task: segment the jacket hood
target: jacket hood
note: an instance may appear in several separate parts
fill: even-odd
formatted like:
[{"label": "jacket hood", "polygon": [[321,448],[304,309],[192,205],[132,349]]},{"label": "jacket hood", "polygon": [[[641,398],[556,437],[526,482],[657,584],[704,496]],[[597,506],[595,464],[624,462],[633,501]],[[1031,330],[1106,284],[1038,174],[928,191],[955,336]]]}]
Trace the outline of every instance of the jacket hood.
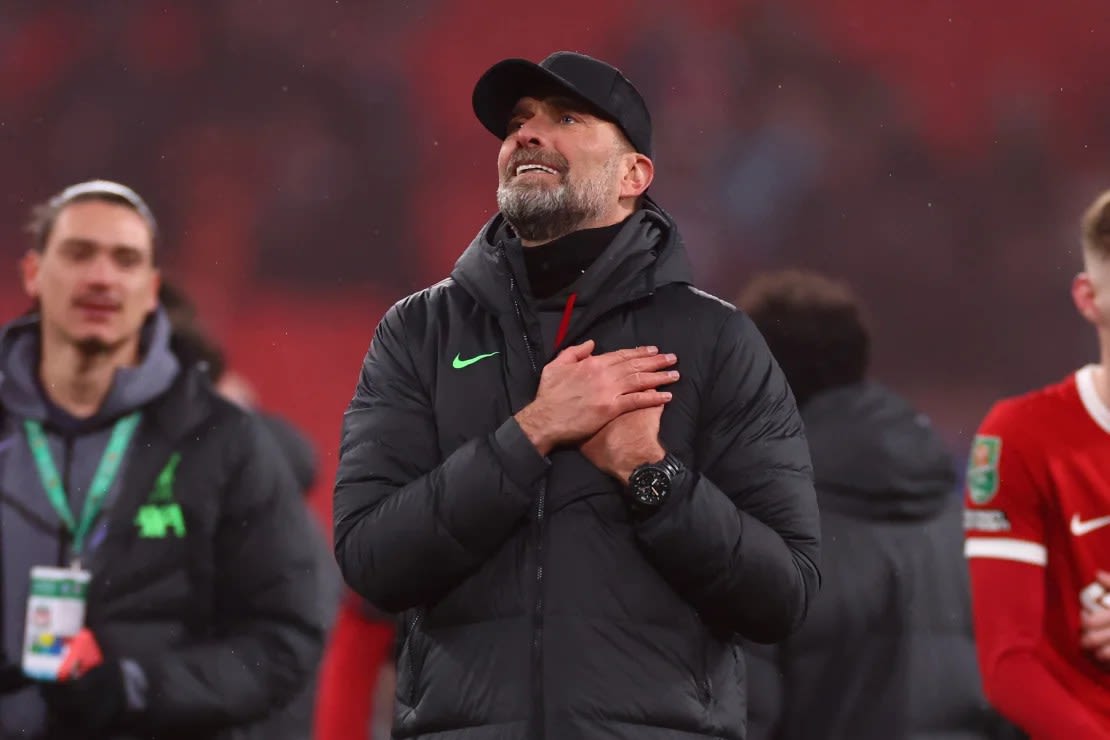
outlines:
[{"label": "jacket hood", "polygon": [[953,460],[927,418],[903,399],[879,384],[862,383],[826,391],[812,397],[801,410],[811,450],[816,485],[822,504],[855,516],[884,520],[911,520],[931,518],[939,513],[955,491],[956,478]]},{"label": "jacket hood", "polygon": [[[165,312],[160,308],[147,319],[142,330],[141,346],[142,360],[137,366],[117,369],[110,389],[100,409],[82,425],[94,427],[142,407],[164,393],[173,383],[181,366],[170,349],[171,326]],[[36,374],[39,365],[40,319],[36,313],[17,320],[5,326],[0,334],[0,402],[6,410],[20,417],[45,421],[50,414]]]},{"label": "jacket hood", "polygon": [[[561,305],[570,291],[576,294],[576,305],[596,315],[623,303],[651,294],[658,287],[674,283],[691,284],[692,274],[678,229],[671,217],[649,198],[645,198],[643,207],[630,217],[608,247],[579,279],[565,291],[536,303],[541,306],[548,302]],[[456,263],[451,276],[488,309],[498,314],[511,312],[514,285],[526,284],[527,279],[522,257],[523,247],[500,211],[482,229]]]}]

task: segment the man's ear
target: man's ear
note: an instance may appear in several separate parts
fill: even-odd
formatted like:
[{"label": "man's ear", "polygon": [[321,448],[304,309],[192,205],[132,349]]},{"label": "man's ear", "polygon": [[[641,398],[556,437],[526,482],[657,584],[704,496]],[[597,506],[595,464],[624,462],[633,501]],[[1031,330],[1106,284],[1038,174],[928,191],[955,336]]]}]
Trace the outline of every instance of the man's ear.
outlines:
[{"label": "man's ear", "polygon": [[643,154],[636,152],[631,152],[624,155],[625,163],[624,176],[622,177],[620,194],[620,198],[638,198],[647,190],[653,181],[654,173],[654,166],[652,160]]},{"label": "man's ear", "polygon": [[1073,300],[1080,315],[1093,324],[1098,324],[1100,320],[1099,314],[1096,304],[1096,287],[1088,272],[1081,272],[1073,278],[1071,289]]},{"label": "man's ear", "polygon": [[28,250],[20,260],[20,270],[23,286],[26,293],[31,299],[35,300],[39,299],[40,295],[39,277],[40,273],[42,256],[37,250]]},{"label": "man's ear", "polygon": [[162,280],[161,272],[158,268],[154,268],[153,273],[154,271],[148,305],[148,313],[153,312],[157,309],[159,301],[159,296]]}]

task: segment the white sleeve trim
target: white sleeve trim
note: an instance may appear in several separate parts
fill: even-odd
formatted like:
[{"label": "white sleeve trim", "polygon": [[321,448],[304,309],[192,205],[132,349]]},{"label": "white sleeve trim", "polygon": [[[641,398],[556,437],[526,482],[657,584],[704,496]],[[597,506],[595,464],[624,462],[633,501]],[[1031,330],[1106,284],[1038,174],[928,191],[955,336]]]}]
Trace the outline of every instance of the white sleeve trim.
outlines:
[{"label": "white sleeve trim", "polygon": [[1047,551],[1044,545],[1028,541],[1006,538],[983,538],[971,537],[966,540],[965,547],[965,557],[970,558],[976,557],[1008,560],[1042,566],[1047,565]]}]

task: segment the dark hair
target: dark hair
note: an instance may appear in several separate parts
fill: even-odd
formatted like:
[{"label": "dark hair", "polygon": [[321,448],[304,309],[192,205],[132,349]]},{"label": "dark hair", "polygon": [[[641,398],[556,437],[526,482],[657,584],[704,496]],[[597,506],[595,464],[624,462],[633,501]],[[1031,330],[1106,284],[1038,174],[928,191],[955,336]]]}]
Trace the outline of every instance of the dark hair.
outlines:
[{"label": "dark hair", "polygon": [[793,270],[761,274],[750,282],[739,298],[738,304],[752,319],[766,340],[772,353],[782,368],[800,406],[821,391],[862,381],[867,373],[870,356],[870,336],[858,301],[847,285],[815,273]]},{"label": "dark hair", "polygon": [[198,317],[195,305],[185,292],[169,280],[163,278],[159,290],[159,301],[170,322],[172,330],[171,342],[176,354],[186,363],[204,362],[207,366],[207,374],[213,384],[218,383],[226,368],[226,362],[224,352],[217,342],[205,331]]},{"label": "dark hair", "polygon": [[45,202],[33,207],[26,229],[31,238],[31,248],[40,252],[44,250],[59,214],[66,207],[74,203],[86,201],[99,201],[128,207],[137,213],[144,221],[150,230],[153,244],[157,242],[158,232],[157,223],[150,208],[136,192],[127,186],[107,180],[92,180],[68,187]]}]

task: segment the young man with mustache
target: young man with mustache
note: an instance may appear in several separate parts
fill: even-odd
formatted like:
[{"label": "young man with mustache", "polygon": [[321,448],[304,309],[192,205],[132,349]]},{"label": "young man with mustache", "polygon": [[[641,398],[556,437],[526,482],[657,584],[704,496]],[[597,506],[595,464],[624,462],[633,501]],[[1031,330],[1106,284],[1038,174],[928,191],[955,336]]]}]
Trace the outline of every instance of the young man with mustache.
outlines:
[{"label": "young man with mustache", "polygon": [[616,68],[582,54],[558,52],[539,63],[505,60],[484,73],[472,95],[477,118],[500,140],[498,212],[459,259],[451,278],[399,302],[379,323],[344,423],[334,507],[337,557],[348,583],[376,606],[402,615],[394,737],[444,740],[745,737],[744,669],[737,638],[777,641],[799,626],[818,584],[816,504],[803,428],[786,381],[752,323],[728,304],[694,289],[677,225],[645,194],[653,179],[650,117],[640,94]]},{"label": "young man with mustache", "polygon": [[155,263],[156,222],[145,202],[130,188],[104,180],[72,185],[36,210],[31,227],[33,243],[22,262],[23,284],[36,309],[3,329],[0,345],[0,736],[25,738],[274,737],[268,726],[312,676],[322,648],[323,621],[310,534],[292,474],[257,421],[215,393],[201,368],[176,352],[167,315],[158,305],[159,272]]}]

